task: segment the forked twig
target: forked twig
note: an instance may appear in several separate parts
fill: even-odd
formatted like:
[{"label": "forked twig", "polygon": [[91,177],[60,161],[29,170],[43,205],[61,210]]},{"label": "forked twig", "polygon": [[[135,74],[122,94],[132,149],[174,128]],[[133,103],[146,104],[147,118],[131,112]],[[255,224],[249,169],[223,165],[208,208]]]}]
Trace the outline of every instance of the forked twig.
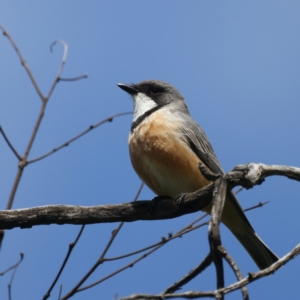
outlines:
[{"label": "forked twig", "polygon": [[[0,130],[6,142],[10,148],[19,160],[18,169],[11,191],[9,197],[6,208],[9,211],[12,207],[13,203],[17,189],[23,173],[24,169],[28,163],[27,160],[28,157],[36,136],[44,115],[47,103],[52,93],[60,79],[60,76],[62,72],[67,59],[68,47],[64,41],[60,40],[54,41],[50,46],[51,52],[53,47],[57,43],[63,44],[64,50],[61,65],[48,93],[49,94],[45,97],[41,91],[26,61],[23,57],[15,42],[5,28],[0,24],[0,28],[3,32],[3,35],[6,36],[15,51],[26,71],[36,91],[42,102],[41,108],[35,124],[27,146],[23,156],[18,153],[12,145],[2,129]],[[4,232],[2,229],[0,232],[0,248],[4,237]],[[73,80],[81,79],[81,78],[77,78]],[[85,74],[82,78],[86,77]]]},{"label": "forked twig", "polygon": [[[50,89],[47,97],[44,97],[38,88],[36,82],[32,77],[32,81],[38,92],[40,96],[42,101],[42,105],[32,133],[27,146],[24,154],[21,158],[19,162],[19,166],[18,170],[9,198],[6,209],[8,210],[11,209],[17,188],[19,184],[24,168],[28,164],[27,159],[38,131],[39,128],[44,115],[47,103],[58,81],[58,79],[63,69],[66,60],[67,54],[67,50],[68,48],[65,42],[60,40],[51,43],[50,50],[54,44],[59,43],[63,44],[64,48],[64,52],[61,65],[57,75]],[[13,44],[16,51],[22,62],[23,58],[12,40],[10,40]],[[26,69],[29,76],[33,76],[32,75],[30,70],[26,63]],[[1,239],[0,245],[2,241]]]}]

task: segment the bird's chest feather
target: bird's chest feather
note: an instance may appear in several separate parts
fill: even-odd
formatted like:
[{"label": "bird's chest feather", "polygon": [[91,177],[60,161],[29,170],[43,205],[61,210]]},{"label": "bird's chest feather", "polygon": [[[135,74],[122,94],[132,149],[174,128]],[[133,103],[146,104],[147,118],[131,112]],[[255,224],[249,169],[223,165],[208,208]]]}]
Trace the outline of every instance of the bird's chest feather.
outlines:
[{"label": "bird's chest feather", "polygon": [[208,184],[208,181],[205,180],[198,169],[199,159],[189,147],[184,140],[183,134],[180,130],[180,121],[175,119],[171,120],[166,117],[162,112],[157,112],[149,117],[137,127],[129,137],[129,143],[130,155],[133,167],[139,176],[156,194],[174,197],[184,192],[191,192]]}]

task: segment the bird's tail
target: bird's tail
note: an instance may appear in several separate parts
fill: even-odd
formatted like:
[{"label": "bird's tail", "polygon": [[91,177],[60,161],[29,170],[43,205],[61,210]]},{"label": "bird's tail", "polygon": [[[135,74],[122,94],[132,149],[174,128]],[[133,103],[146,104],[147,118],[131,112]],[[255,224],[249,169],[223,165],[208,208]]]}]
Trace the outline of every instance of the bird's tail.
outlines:
[{"label": "bird's tail", "polygon": [[260,269],[265,269],[271,265],[279,259],[258,236],[255,232],[250,223],[246,217],[241,207],[233,193],[231,193],[227,196],[222,216],[222,221],[230,230],[240,242],[246,250],[250,255],[256,264]]}]

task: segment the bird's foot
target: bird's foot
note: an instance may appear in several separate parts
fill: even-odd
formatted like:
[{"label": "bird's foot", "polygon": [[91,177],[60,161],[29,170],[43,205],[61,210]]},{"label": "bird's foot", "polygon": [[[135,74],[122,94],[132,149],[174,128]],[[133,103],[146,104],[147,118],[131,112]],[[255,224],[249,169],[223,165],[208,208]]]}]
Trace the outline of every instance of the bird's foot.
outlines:
[{"label": "bird's foot", "polygon": [[150,214],[153,214],[154,211],[158,202],[164,200],[168,199],[172,199],[171,197],[165,196],[155,196],[157,197],[153,198],[150,204],[149,210]]}]

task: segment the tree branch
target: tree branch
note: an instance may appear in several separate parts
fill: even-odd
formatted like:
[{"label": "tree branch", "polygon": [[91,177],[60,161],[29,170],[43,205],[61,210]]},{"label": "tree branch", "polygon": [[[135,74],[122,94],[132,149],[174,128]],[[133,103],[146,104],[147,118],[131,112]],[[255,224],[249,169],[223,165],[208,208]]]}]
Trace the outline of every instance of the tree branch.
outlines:
[{"label": "tree branch", "polygon": [[224,288],[213,291],[202,292],[192,291],[184,292],[186,293],[174,294],[153,295],[147,294],[140,294],[132,295],[128,297],[122,298],[119,300],[130,300],[147,299],[152,300],[156,299],[159,300],[181,298],[190,299],[203,298],[207,297],[214,298],[218,297],[218,295],[223,294],[223,295],[234,291],[243,287],[252,282],[268,275],[272,274],[282,266],[291,260],[295,257],[300,254],[300,243],[294,249],[275,263],[269,267],[263,270],[253,273],[249,274],[248,276],[241,280]]},{"label": "tree branch", "polygon": [[[182,215],[198,211],[210,204],[213,196],[214,183],[213,183],[193,193],[186,194],[183,201],[180,196],[174,200],[168,198],[157,202],[155,211],[151,214],[151,201],[138,201],[134,203],[126,203],[115,205],[89,206],[91,207],[55,205],[6,211],[0,211],[0,229],[11,229],[16,227],[27,228],[38,225],[59,224],[71,224],[78,225],[99,223],[118,222],[122,221],[127,222],[142,220],[153,220],[174,218]],[[281,175],[295,180],[300,181],[300,168],[281,166],[271,166],[251,163],[246,165],[240,165],[235,168],[224,176],[227,181],[230,188],[240,185],[246,188],[250,188],[257,184],[259,184],[268,176],[277,175]]]},{"label": "tree branch", "polygon": [[195,212],[201,210],[211,202],[212,194],[212,189],[213,183],[211,185],[193,193],[188,194],[183,202],[168,198],[163,199],[156,204],[154,212],[151,212],[152,201],[139,201],[127,203],[112,205],[88,206],[90,207],[78,206],[57,205],[43,206],[39,207],[6,211],[0,211],[0,229],[11,229],[16,227],[27,228],[38,225],[60,224],[71,224],[78,225],[100,223],[121,222],[119,221],[129,222],[141,220],[153,220],[174,218],[185,214]]}]

